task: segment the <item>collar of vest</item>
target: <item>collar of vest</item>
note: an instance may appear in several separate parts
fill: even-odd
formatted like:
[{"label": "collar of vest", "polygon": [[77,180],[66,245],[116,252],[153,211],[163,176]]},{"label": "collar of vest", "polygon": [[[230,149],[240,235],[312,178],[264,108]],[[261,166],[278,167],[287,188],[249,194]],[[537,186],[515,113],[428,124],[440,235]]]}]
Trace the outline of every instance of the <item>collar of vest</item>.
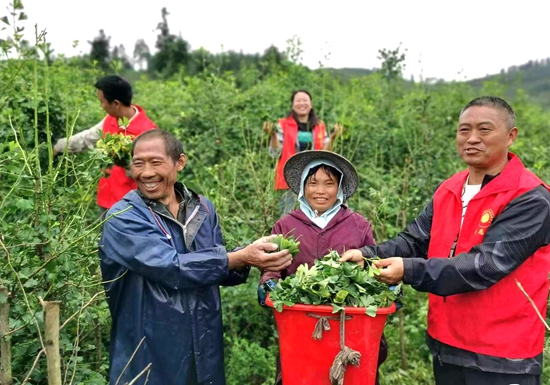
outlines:
[{"label": "collar of vest", "polygon": [[[508,162],[502,171],[495,175],[485,174],[482,184],[482,190],[477,194],[482,194],[484,187],[491,183],[491,193],[500,192],[518,188],[519,179],[525,167],[519,158],[514,153],[508,152]],[[453,192],[459,197],[461,196],[462,188],[469,174],[468,168],[456,174],[441,185],[443,187]]]}]

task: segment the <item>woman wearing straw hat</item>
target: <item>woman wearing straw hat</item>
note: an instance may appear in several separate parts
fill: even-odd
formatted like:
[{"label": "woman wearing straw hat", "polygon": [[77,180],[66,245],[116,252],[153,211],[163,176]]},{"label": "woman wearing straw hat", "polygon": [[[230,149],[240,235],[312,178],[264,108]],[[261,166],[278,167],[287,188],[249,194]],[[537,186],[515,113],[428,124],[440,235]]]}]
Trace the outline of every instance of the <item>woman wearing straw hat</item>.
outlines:
[{"label": "woman wearing straw hat", "polygon": [[[273,234],[291,234],[300,239],[300,250],[289,267],[279,272],[266,272],[262,274],[258,292],[260,304],[265,307],[265,294],[276,285],[276,281],[295,273],[299,265],[306,263],[311,266],[315,260],[321,258],[332,250],[342,253],[346,250],[360,247],[366,244],[375,245],[371,226],[368,220],[348,207],[345,203],[358,188],[358,175],[353,165],[345,158],[333,152],[321,150],[312,150],[298,153],[289,158],[284,168],[284,178],[291,190],[298,195],[300,207],[279,219],[275,224],[272,231]],[[383,335],[379,352],[378,367],[384,362],[387,356],[387,345]],[[276,384],[282,384],[280,364],[278,359]],[[376,382],[378,385],[378,374]]]},{"label": "woman wearing straw hat", "polygon": [[291,109],[287,116],[279,120],[276,126],[266,120],[263,125],[263,130],[270,136],[269,151],[272,156],[278,158],[275,174],[275,180],[274,184],[275,190],[286,191],[281,197],[279,204],[281,215],[286,214],[292,210],[296,202],[296,198],[289,189],[283,174],[283,170],[288,159],[295,154],[307,150],[332,150],[333,144],[337,137],[345,130],[340,124],[336,123],[331,134],[327,133],[324,122],[317,117],[312,105],[312,95],[306,90],[300,89],[293,92],[290,97]]}]

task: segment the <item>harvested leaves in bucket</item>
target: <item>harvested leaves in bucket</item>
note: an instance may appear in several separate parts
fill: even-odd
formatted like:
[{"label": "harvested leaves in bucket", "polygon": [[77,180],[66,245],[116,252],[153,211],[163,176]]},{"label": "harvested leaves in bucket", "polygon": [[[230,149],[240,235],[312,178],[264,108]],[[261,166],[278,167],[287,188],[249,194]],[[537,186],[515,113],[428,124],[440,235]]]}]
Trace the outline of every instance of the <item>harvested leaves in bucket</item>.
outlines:
[{"label": "harvested leaves in bucket", "polygon": [[295,239],[294,236],[290,236],[276,235],[270,242],[278,245],[278,251],[286,249],[291,253],[293,258],[299,253],[299,248],[300,242]]},{"label": "harvested leaves in bucket", "polygon": [[339,262],[340,255],[334,250],[320,259],[316,260],[310,269],[307,264],[300,265],[295,274],[289,276],[283,280],[278,281],[270,296],[275,309],[279,312],[283,310],[283,305],[292,306],[296,304],[317,305],[332,305],[334,314],[347,306],[354,307],[364,307],[368,315],[375,316],[378,307],[388,307],[397,299],[401,290],[401,284],[397,285],[393,291],[387,285],[377,281],[373,276],[379,274],[379,270],[372,265],[372,260],[365,260],[366,269],[353,262]]}]

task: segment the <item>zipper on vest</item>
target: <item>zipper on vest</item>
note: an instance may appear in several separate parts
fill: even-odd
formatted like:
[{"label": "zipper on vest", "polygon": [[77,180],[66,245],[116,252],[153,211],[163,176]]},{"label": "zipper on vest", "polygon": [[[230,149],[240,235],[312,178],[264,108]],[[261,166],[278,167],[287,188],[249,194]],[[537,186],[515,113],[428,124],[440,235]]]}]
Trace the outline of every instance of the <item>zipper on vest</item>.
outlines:
[{"label": "zipper on vest", "polygon": [[458,233],[451,247],[449,254],[449,258],[453,258],[455,254],[456,248],[458,241],[459,235]]}]

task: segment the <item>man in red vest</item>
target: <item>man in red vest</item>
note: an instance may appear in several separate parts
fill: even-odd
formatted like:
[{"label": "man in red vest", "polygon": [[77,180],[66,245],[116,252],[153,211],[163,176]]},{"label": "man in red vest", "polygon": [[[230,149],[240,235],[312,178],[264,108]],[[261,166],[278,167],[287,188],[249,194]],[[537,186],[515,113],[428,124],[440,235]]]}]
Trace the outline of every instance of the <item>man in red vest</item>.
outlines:
[{"label": "man in red vest", "polygon": [[[549,291],[550,253],[550,187],[525,168],[519,158],[508,150],[518,135],[513,109],[503,100],[496,97],[479,97],[467,104],[460,114],[456,139],[458,154],[469,167],[440,184],[423,212],[395,238],[381,244],[348,251],[341,259],[361,261],[363,257],[382,257],[377,266],[383,269],[379,277],[380,282],[392,284],[402,281],[419,291],[429,292],[427,341],[433,356],[434,375],[437,385],[517,384],[524,385],[541,384],[545,328],[536,311],[545,316]],[[519,283],[534,302],[534,308],[520,289]]]},{"label": "man in red vest", "polygon": [[[107,115],[103,120],[96,125],[71,137],[59,139],[54,146],[54,155],[66,151],[73,153],[81,152],[94,146],[100,138],[104,138],[107,133],[129,135],[135,137],[145,131],[156,128],[155,124],[148,118],[144,110],[139,106],[131,103],[133,95],[131,85],[119,76],[111,75],[99,79],[95,85],[100,105]],[[137,188],[135,181],[127,175],[125,168],[116,165],[107,171],[108,176],[100,178],[98,188],[97,202],[102,214],[127,193],[132,190]],[[122,123],[124,118],[129,122],[126,126]]]}]

